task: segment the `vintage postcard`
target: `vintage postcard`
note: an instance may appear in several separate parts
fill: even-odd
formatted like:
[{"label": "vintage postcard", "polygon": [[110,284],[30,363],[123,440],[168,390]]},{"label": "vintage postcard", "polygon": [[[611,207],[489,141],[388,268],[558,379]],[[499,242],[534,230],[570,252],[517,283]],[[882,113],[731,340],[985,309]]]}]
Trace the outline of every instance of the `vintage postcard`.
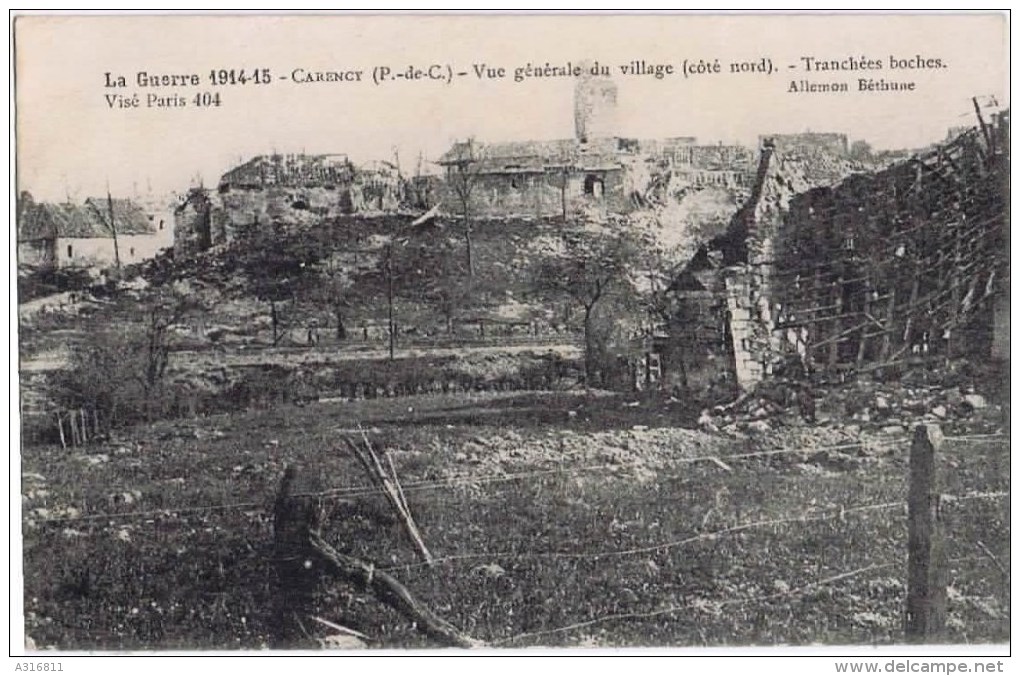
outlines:
[{"label": "vintage postcard", "polygon": [[[969,646],[967,655],[1008,655],[1010,637],[1009,240],[1010,99],[1007,13],[934,14],[378,15],[17,15],[12,21],[17,154],[11,250],[16,252],[20,454],[12,452],[14,555],[11,650],[53,670],[54,655],[99,651],[302,651],[588,649],[746,650],[853,654],[854,647]],[[879,671],[939,670],[875,657]],[[969,671],[995,670],[993,659],[963,659]]]}]

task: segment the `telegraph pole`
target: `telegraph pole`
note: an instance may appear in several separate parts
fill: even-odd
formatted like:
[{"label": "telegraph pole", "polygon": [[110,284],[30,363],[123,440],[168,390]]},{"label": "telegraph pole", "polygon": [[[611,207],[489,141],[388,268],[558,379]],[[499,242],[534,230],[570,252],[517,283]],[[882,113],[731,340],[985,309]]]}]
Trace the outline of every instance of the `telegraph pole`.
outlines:
[{"label": "telegraph pole", "polygon": [[119,270],[121,266],[116,224],[115,225],[114,212],[112,198],[108,184],[108,205],[109,225],[112,233],[113,239],[115,263],[115,267]]},{"label": "telegraph pole", "polygon": [[387,289],[388,311],[389,341],[389,360],[393,361],[395,357],[395,328],[396,330],[394,315],[394,281],[392,260],[393,250],[392,243],[387,246]]}]

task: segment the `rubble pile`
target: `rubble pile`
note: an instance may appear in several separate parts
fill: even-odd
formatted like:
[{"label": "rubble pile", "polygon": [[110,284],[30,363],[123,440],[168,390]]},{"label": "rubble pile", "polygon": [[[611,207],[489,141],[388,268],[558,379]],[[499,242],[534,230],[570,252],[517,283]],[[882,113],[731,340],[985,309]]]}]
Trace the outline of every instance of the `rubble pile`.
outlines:
[{"label": "rubble pile", "polygon": [[820,419],[829,418],[891,434],[900,433],[917,424],[939,423],[948,434],[984,434],[1002,432],[1007,429],[1008,411],[976,391],[973,386],[912,385],[901,383],[875,383],[863,382],[850,389],[833,390],[819,403]]},{"label": "rubble pile", "polygon": [[698,420],[699,427],[710,432],[722,432],[728,434],[759,434],[771,432],[776,428],[803,426],[816,421],[816,394],[807,386],[798,382],[782,380],[771,380],[760,383],[752,392],[743,394],[731,403],[702,410]]},{"label": "rubble pile", "polygon": [[723,455],[730,451],[732,442],[694,430],[679,428],[649,428],[639,425],[631,428],[592,433],[558,429],[520,433],[509,429],[491,428],[482,433],[451,439],[447,436],[434,438],[429,449],[394,449],[394,455],[408,461],[413,455],[424,455],[431,459],[446,458],[448,462],[434,466],[428,479],[468,479],[565,468],[590,468],[619,469],[641,480],[652,480],[658,471],[671,465],[678,458]]},{"label": "rubble pile", "polygon": [[947,434],[988,434],[1008,430],[1008,403],[1004,407],[976,389],[973,379],[960,378],[954,373],[929,373],[924,376],[914,375],[887,382],[862,378],[850,383],[822,388],[798,382],[776,380],[763,382],[753,391],[740,397],[730,404],[703,410],[698,421],[699,426],[707,431],[740,434],[768,433],[784,428],[839,425],[844,432],[854,436],[862,431],[883,434],[904,434],[916,424],[939,423]]}]

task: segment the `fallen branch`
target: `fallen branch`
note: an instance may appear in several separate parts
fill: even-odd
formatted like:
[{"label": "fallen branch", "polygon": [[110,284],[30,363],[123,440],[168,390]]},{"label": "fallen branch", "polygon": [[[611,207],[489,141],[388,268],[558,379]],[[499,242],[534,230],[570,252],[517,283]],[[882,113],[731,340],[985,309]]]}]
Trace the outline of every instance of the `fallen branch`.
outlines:
[{"label": "fallen branch", "polygon": [[310,533],[310,546],[323,560],[331,566],[333,572],[344,579],[354,582],[368,589],[380,600],[390,606],[415,623],[416,627],[424,634],[447,645],[463,648],[473,648],[484,647],[485,643],[460,632],[457,628],[436,615],[414,597],[403,585],[390,575],[361,560],[341,553],[335,550],[316,533]]},{"label": "fallen branch", "polygon": [[976,544],[979,548],[992,562],[1003,576],[1004,578],[1008,580],[1010,575],[1009,571],[1001,562],[980,539]]},{"label": "fallen branch", "polygon": [[368,636],[362,633],[344,626],[316,616],[308,616],[313,620],[322,624],[341,633],[363,639],[370,640]]}]

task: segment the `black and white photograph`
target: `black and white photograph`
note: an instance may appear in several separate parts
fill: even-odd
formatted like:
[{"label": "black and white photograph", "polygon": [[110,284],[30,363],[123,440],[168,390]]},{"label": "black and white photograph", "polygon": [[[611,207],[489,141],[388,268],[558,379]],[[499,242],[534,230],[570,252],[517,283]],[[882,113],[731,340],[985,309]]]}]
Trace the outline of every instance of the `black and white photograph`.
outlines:
[{"label": "black and white photograph", "polygon": [[422,654],[729,655],[827,655],[814,672],[1001,672],[1011,650],[1009,11],[933,13],[405,14],[162,14],[12,13],[12,288],[11,653],[27,671],[60,671],[60,656],[153,653],[288,655]]}]

